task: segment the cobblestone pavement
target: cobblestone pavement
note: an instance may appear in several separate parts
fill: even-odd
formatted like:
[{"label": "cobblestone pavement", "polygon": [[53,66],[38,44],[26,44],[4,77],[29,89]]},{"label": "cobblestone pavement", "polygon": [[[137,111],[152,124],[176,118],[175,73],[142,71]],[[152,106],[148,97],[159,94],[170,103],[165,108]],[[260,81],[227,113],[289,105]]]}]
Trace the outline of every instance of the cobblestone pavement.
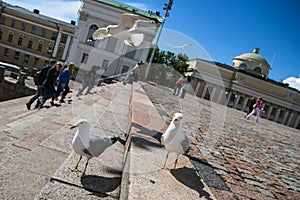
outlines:
[{"label": "cobblestone pavement", "polygon": [[256,123],[254,117],[248,121],[244,118],[246,113],[233,109],[187,94],[184,99],[174,96],[171,89],[160,86],[155,86],[147,84],[142,84],[144,89],[151,100],[164,119],[171,117],[174,113],[179,111],[184,114],[184,123],[183,127],[185,132],[192,140],[192,147],[189,153],[189,158],[201,175],[218,200],[220,199],[300,199],[300,131],[274,122],[263,119]]}]

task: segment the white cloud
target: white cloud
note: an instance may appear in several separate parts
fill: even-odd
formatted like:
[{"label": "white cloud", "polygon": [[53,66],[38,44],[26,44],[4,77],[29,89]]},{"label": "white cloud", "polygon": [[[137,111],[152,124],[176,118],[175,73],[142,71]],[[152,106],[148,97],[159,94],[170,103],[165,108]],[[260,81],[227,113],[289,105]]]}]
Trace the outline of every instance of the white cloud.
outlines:
[{"label": "white cloud", "polygon": [[288,83],[290,87],[292,87],[298,89],[300,92],[300,76],[299,78],[293,77],[288,77],[290,78],[285,78],[287,79],[283,80],[283,83]]},{"label": "white cloud", "polygon": [[74,20],[76,21],[78,16],[77,15],[79,9],[82,3],[78,0],[79,1],[59,0],[51,0],[53,1],[45,0],[4,0],[4,2],[6,2],[10,4],[19,6],[27,9],[32,11],[37,8],[40,12],[40,14],[55,18],[66,22],[71,22],[69,21]]}]

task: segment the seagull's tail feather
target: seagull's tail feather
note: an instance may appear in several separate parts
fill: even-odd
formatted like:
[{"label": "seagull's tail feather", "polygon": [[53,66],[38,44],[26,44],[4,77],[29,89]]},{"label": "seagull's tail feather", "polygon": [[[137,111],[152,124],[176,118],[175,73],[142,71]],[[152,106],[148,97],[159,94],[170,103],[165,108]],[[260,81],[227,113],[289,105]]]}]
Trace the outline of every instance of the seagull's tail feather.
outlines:
[{"label": "seagull's tail feather", "polygon": [[124,41],[126,45],[126,42],[129,43],[130,46],[134,46],[136,47],[140,45],[143,41],[144,37],[144,35],[140,33],[136,34],[131,34],[131,37],[127,40]]}]

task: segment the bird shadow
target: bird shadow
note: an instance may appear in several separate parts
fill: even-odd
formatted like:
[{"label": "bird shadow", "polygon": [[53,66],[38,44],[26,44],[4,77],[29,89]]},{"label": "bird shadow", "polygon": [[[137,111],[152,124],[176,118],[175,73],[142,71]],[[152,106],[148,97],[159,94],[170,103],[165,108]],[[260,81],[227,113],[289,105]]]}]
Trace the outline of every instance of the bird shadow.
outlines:
[{"label": "bird shadow", "polygon": [[84,189],[92,193],[92,195],[98,196],[101,197],[107,197],[108,195],[107,193],[113,191],[120,186],[121,182],[121,177],[106,177],[94,175],[86,175],[80,179],[81,183]]},{"label": "bird shadow", "polygon": [[138,131],[137,133],[144,135],[150,136],[156,140],[160,143],[161,143],[161,137],[162,133],[155,130],[151,130],[142,126],[138,124],[133,122],[132,125],[132,127],[134,127],[139,130]]},{"label": "bird shadow", "polygon": [[170,170],[171,174],[180,182],[186,186],[198,192],[199,193],[199,197],[205,197],[205,199],[211,199],[210,196],[210,194],[204,190],[204,186],[200,179],[199,175],[198,175],[196,170],[192,168],[182,167],[184,168],[179,168]]}]

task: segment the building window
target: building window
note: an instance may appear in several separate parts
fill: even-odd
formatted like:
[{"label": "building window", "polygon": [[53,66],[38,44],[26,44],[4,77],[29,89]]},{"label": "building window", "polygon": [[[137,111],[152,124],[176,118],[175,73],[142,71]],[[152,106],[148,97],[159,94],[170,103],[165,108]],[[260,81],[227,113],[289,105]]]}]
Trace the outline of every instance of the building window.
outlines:
[{"label": "building window", "polygon": [[18,45],[21,46],[22,44],[22,43],[24,36],[23,34],[19,34]]},{"label": "building window", "polygon": [[57,36],[57,33],[53,32],[52,35],[51,40],[56,40]]},{"label": "building window", "polygon": [[88,59],[88,54],[84,53],[83,54],[81,62],[82,63],[86,64]]},{"label": "building window", "polygon": [[47,52],[49,54],[51,54],[53,51],[54,45],[55,44],[51,43],[48,45]]},{"label": "building window", "polygon": [[109,61],[109,60],[104,59],[101,67],[103,68],[101,69],[104,69],[106,71],[108,67]]},{"label": "building window", "polygon": [[38,46],[37,51],[41,52],[42,50],[42,49],[44,42],[40,40]]},{"label": "building window", "polygon": [[16,22],[15,20],[12,20],[11,27],[14,28],[15,28]]},{"label": "building window", "polygon": [[32,27],[31,33],[34,34],[36,33],[36,28],[37,27],[33,26]]},{"label": "building window", "polygon": [[124,65],[122,69],[122,72],[120,73],[125,73],[129,71],[129,66]]},{"label": "building window", "polygon": [[34,65],[37,65],[38,64],[39,58],[35,57],[34,60]]},{"label": "building window", "polygon": [[19,59],[20,52],[15,52],[15,54],[14,59],[17,60]]},{"label": "building window", "polygon": [[44,29],[42,29],[41,37],[42,35],[42,37],[46,37],[46,30]]},{"label": "building window", "polygon": [[61,45],[58,49],[57,53],[57,57],[62,58],[64,47],[62,46]]},{"label": "building window", "polygon": [[33,44],[33,40],[35,40],[31,37],[30,36],[28,43],[27,48],[31,49]]},{"label": "building window", "polygon": [[63,34],[61,39],[61,43],[64,43],[65,44],[67,40],[67,35],[65,35]]},{"label": "building window", "polygon": [[29,61],[29,55],[25,54],[24,59],[24,63],[28,63]]},{"label": "building window", "polygon": [[246,63],[241,63],[239,66],[240,69],[242,69],[246,70],[248,67]]},{"label": "building window", "polygon": [[24,31],[26,30],[26,25],[27,24],[23,23],[22,24],[21,30]]},{"label": "building window", "polygon": [[11,31],[9,31],[8,40],[7,41],[11,43],[13,39],[13,32]]},{"label": "building window", "polygon": [[8,57],[9,55],[9,49],[7,48],[5,48],[4,55],[4,57]]},{"label": "building window", "polygon": [[88,45],[93,46],[94,46],[95,42],[96,41],[88,41],[88,40],[92,35],[98,28],[98,26],[97,25],[94,25],[90,26],[86,40]]},{"label": "building window", "polygon": [[1,20],[1,24],[5,25],[6,21],[6,18],[2,16]]},{"label": "building window", "polygon": [[261,73],[262,71],[261,67],[255,67],[254,70],[256,72]]}]

